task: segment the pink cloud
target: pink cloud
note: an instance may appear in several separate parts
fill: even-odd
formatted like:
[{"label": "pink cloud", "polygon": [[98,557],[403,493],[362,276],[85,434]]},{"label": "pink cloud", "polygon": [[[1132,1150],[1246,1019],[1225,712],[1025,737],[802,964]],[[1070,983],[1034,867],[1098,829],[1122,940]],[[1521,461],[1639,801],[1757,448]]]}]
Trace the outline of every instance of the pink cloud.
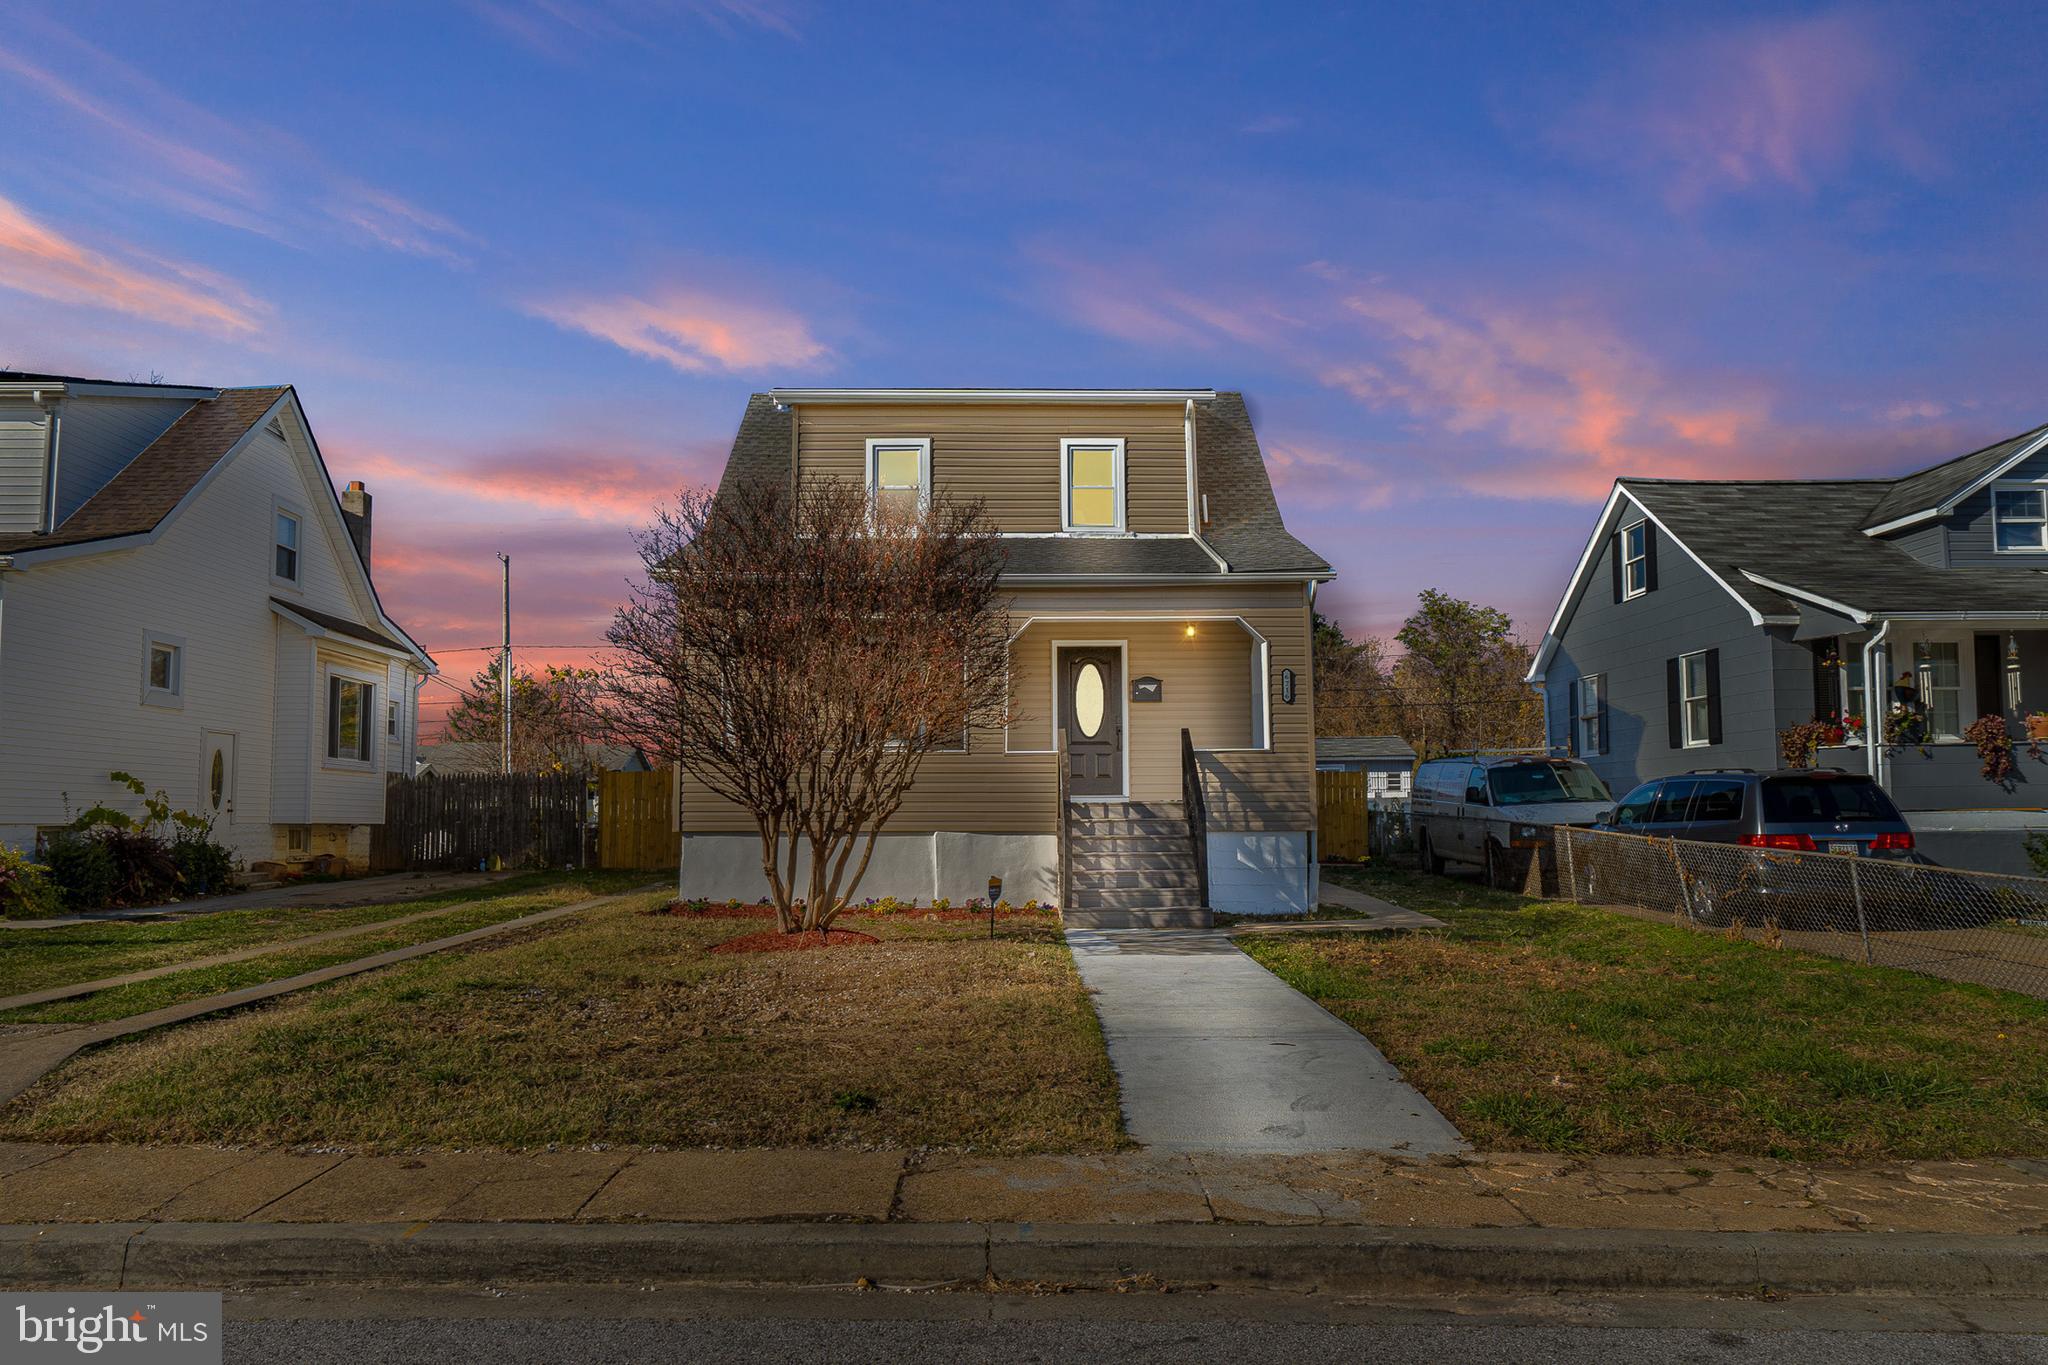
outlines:
[{"label": "pink cloud", "polygon": [[586,449],[563,444],[487,453],[406,453],[348,448],[336,458],[336,469],[415,499],[438,496],[440,501],[472,505],[479,502],[637,525],[646,521],[657,503],[672,498],[680,488],[714,482],[723,463],[724,449],[705,442],[677,450],[629,448],[616,438],[597,438]]},{"label": "pink cloud", "polygon": [[644,297],[631,294],[547,300],[529,304],[527,310],[564,328],[581,331],[643,357],[658,360],[685,374],[814,368],[832,358],[830,350],[814,336],[809,323],[794,312],[772,304],[715,295],[682,285],[661,288]]},{"label": "pink cloud", "polygon": [[239,337],[257,332],[270,307],[226,278],[193,266],[130,253],[128,262],[88,247],[33,219],[15,203],[0,196],[0,286],[61,303],[107,309],[179,327]]},{"label": "pink cloud", "polygon": [[742,27],[769,31],[791,39],[798,36],[793,7],[764,0],[675,0],[655,5],[609,3],[605,0],[467,0],[467,8],[503,33],[547,58],[563,60],[568,42],[649,44],[649,27],[659,19],[688,19],[729,35]]},{"label": "pink cloud", "polygon": [[1876,154],[1923,174],[1932,162],[1925,144],[1893,114],[1911,71],[1877,23],[1864,15],[1841,13],[1745,22],[1717,32],[1676,36],[1626,63],[1568,114],[1554,135],[1561,146],[1595,160],[1616,161],[1660,176],[1673,208],[1690,208],[1720,195],[1773,186],[1810,194],[1831,174],[1861,154]]},{"label": "pink cloud", "polygon": [[476,238],[449,219],[341,172],[312,147],[292,134],[246,117],[224,118],[166,88],[147,73],[86,42],[53,20],[33,14],[12,14],[16,34],[38,54],[34,61],[17,49],[0,46],[0,71],[15,79],[0,83],[0,108],[11,99],[24,106],[24,113],[59,128],[68,140],[60,173],[93,186],[125,207],[141,196],[197,217],[286,242],[335,229],[357,243],[462,264],[461,250]]},{"label": "pink cloud", "polygon": [[1274,344],[1293,319],[1269,312],[1264,301],[1249,304],[1227,303],[1214,290],[1194,291],[1175,283],[1154,261],[1125,258],[1098,260],[1045,241],[1028,249],[1027,256],[1044,271],[1048,287],[1058,301],[1062,315],[1107,335],[1142,344],[1208,347],[1222,340],[1254,345]]}]

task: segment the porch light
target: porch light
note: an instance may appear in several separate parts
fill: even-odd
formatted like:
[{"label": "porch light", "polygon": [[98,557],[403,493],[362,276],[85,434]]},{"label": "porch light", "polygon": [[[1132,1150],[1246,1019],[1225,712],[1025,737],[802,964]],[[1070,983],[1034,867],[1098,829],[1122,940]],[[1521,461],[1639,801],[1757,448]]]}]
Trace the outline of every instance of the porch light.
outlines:
[{"label": "porch light", "polygon": [[1184,626],[1184,637],[1192,639],[1196,634],[1196,628],[1193,623],[1189,623]]}]

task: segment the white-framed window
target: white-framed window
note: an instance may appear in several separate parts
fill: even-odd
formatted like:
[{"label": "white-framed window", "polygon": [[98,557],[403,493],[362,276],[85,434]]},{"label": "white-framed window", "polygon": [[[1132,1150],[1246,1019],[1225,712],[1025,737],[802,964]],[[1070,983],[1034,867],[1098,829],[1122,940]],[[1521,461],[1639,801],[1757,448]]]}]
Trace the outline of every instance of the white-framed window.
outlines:
[{"label": "white-framed window", "polygon": [[1684,747],[1704,747],[1711,743],[1711,704],[1706,651],[1681,656],[1679,660],[1683,741]]},{"label": "white-framed window", "polygon": [[142,664],[142,702],[146,705],[178,709],[184,706],[185,642],[182,637],[152,631],[145,634]]},{"label": "white-framed window", "polygon": [[373,755],[374,709],[376,687],[373,682],[336,672],[329,674],[327,683],[326,756],[331,762],[368,765]]},{"label": "white-framed window", "polygon": [[1955,642],[1928,642],[1920,665],[1920,683],[1927,712],[1929,730],[1935,738],[1959,739],[1963,727],[1961,646]]},{"label": "white-framed window", "polygon": [[386,701],[386,719],[385,732],[388,739],[395,741],[399,735],[399,716],[398,705],[396,701]]},{"label": "white-framed window", "polygon": [[1997,484],[1992,488],[1993,542],[1995,551],[2001,553],[2048,553],[2048,489],[2040,484]]},{"label": "white-framed window", "polygon": [[1853,718],[1861,718],[1867,726],[1868,718],[1863,660],[1860,649],[1852,644],[1839,645],[1841,666],[1839,670],[1841,678],[1841,714],[1845,722]]},{"label": "white-framed window", "polygon": [[1578,753],[1582,755],[1597,755],[1603,752],[1601,745],[1601,698],[1604,687],[1604,675],[1587,675],[1579,684],[1578,739]]},{"label": "white-framed window", "polygon": [[296,585],[300,582],[302,553],[303,515],[296,509],[280,502],[273,506],[273,555],[271,573],[273,580],[280,583]]},{"label": "white-framed window", "polygon": [[1623,563],[1623,600],[1640,596],[1648,590],[1648,525],[1646,520],[1636,522],[1622,529],[1620,540]]},{"label": "white-framed window", "polygon": [[910,521],[918,516],[930,501],[931,441],[925,438],[871,438],[866,441],[866,483],[871,511],[878,521]]},{"label": "white-framed window", "polygon": [[1124,532],[1125,528],[1125,441],[1121,438],[1063,438],[1061,444],[1062,496],[1062,527],[1066,532],[1097,534]]}]

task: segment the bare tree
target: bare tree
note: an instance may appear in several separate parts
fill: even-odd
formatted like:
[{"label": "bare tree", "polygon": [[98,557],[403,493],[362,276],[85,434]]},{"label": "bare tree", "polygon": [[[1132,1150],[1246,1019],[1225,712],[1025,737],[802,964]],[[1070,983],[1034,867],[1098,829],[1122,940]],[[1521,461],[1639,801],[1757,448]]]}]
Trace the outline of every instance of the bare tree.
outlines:
[{"label": "bare tree", "polygon": [[965,743],[970,731],[1006,725],[1008,618],[998,586],[1003,550],[979,503],[934,502],[928,509],[876,518],[859,486],[824,482],[797,492],[767,481],[730,486],[718,494],[686,494],[636,540],[645,574],[608,631],[607,699],[614,726],[665,756],[674,756],[710,790],[750,812],[759,830],[763,871],[784,932],[826,930],[854,896],[882,830],[899,808],[926,754]]}]

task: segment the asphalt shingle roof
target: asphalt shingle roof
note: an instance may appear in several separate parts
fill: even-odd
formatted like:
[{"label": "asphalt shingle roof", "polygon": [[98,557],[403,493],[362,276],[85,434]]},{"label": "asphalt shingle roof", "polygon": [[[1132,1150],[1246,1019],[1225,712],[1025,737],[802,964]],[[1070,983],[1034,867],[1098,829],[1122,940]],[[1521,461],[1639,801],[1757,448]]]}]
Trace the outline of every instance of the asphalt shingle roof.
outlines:
[{"label": "asphalt shingle roof", "polygon": [[2045,425],[1892,482],[1889,492],[1872,507],[1863,523],[1864,527],[1878,526],[1938,506],[1992,471],[2048,431]]},{"label": "asphalt shingle roof", "polygon": [[404,652],[410,652],[410,646],[378,630],[355,621],[311,608],[302,604],[273,596],[270,600],[274,605],[304,618],[334,633]]},{"label": "asphalt shingle roof", "polygon": [[[1330,565],[1286,531],[1243,396],[1234,392],[1219,392],[1214,400],[1197,402],[1196,440],[1201,492],[1207,495],[1211,520],[1201,536],[1235,573],[1297,573],[1322,577],[1330,574]],[[1036,575],[1215,575],[1217,563],[1190,537],[1047,536],[1006,538],[1010,573]],[[723,493],[740,480],[789,480],[792,448],[791,412],[777,409],[771,395],[758,393],[750,396],[718,489]]]},{"label": "asphalt shingle roof", "polygon": [[1862,611],[1880,614],[1960,611],[1967,609],[2048,610],[2048,572],[2023,568],[1944,569],[1924,562],[1889,541],[1863,534],[1874,508],[1891,494],[1894,485],[1880,481],[1708,482],[1623,479],[1621,485],[1734,590],[1765,616],[1796,616],[1799,604],[1744,577],[1745,570]]},{"label": "asphalt shingle roof", "polygon": [[145,533],[152,531],[289,389],[285,387],[224,389],[216,399],[197,402],[50,534],[19,533],[0,536],[0,553],[22,552]]},{"label": "asphalt shingle roof", "polygon": [[1357,760],[1386,760],[1413,761],[1416,753],[1406,741],[1396,736],[1322,736],[1315,739],[1315,756],[1318,761]]}]

